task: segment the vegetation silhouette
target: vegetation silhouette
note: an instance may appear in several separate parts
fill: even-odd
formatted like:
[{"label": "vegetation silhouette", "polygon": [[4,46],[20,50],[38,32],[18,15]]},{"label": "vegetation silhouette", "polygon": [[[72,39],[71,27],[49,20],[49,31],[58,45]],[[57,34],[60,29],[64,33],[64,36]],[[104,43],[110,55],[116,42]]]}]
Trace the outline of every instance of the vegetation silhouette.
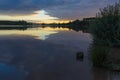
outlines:
[{"label": "vegetation silhouette", "polygon": [[24,27],[0,27],[0,30],[28,30],[26,29],[30,27],[26,27],[22,26]]},{"label": "vegetation silhouette", "polygon": [[[101,9],[99,13],[97,13],[96,18],[97,19],[93,19],[95,20],[89,22],[89,30],[90,32],[93,36],[93,46],[92,46],[90,55],[94,66],[104,67],[114,70],[120,70],[120,62],[119,60],[120,58],[116,59],[116,61],[113,61],[115,58],[113,60],[109,58],[112,56],[113,56],[114,52],[112,52],[113,48],[118,47],[120,47],[120,2],[118,3],[113,4],[115,5],[108,5],[108,6]],[[118,56],[117,56],[115,57],[120,57]],[[119,54],[118,52],[117,55]]]},{"label": "vegetation silhouette", "polygon": [[25,21],[0,21],[0,30],[11,30],[15,29],[20,30],[26,30],[28,28],[32,27],[32,24],[34,23],[29,23]]},{"label": "vegetation silhouette", "polygon": [[90,30],[94,37],[94,40],[95,44],[100,45],[115,46],[120,46],[120,10],[119,12],[120,8],[120,3],[115,3],[115,5],[108,5],[108,6],[103,8],[102,10],[101,8],[99,13],[97,13],[96,18],[95,20],[90,23],[90,26],[91,30]]},{"label": "vegetation silhouette", "polygon": [[[87,19],[79,20],[78,19],[71,22],[65,23],[54,23],[48,24],[42,23],[42,26],[46,27],[44,26],[49,26],[53,28],[57,28],[55,27],[62,28],[60,27],[65,28],[69,28],[70,29],[78,32],[79,31],[88,32],[89,22],[91,20],[94,18],[85,18]],[[89,19],[90,19],[90,20],[86,20]]]},{"label": "vegetation silhouette", "polygon": [[25,21],[0,21],[0,25],[32,25],[32,23],[29,23]]}]

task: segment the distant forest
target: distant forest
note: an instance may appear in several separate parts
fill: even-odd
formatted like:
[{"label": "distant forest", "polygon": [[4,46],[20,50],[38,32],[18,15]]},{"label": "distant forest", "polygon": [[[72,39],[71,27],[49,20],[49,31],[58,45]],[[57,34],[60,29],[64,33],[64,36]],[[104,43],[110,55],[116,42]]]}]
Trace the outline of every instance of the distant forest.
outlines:
[{"label": "distant forest", "polygon": [[[28,23],[27,21],[0,21],[0,25],[23,25],[21,26],[26,27],[26,24],[27,25],[33,25],[34,24],[34,26],[36,26],[41,27],[39,26],[44,27],[48,27],[49,26],[55,28],[56,27],[60,27],[67,28],[77,31],[83,30],[84,32],[88,32],[88,26],[90,22],[96,19],[97,18],[92,17],[90,18],[85,18],[82,20],[78,20],[78,19],[71,22],[65,23],[54,23],[48,24],[44,23],[38,24],[34,23]],[[12,29],[12,27],[6,27],[1,26],[0,28],[3,29]],[[31,27],[32,26],[27,26],[27,27]],[[13,27],[14,29],[15,27],[16,26]]]},{"label": "distant forest", "polygon": [[0,21],[0,25],[31,25],[33,23],[29,23],[25,21]]},{"label": "distant forest", "polygon": [[82,20],[80,20],[78,19],[71,22],[65,23],[58,23],[46,24],[44,23],[40,25],[45,26],[47,25],[50,26],[54,28],[55,27],[60,27],[67,28],[77,31],[83,30],[81,31],[86,32],[90,32],[88,30],[89,24],[95,20],[97,19],[95,17],[91,17],[89,18],[85,18]]}]

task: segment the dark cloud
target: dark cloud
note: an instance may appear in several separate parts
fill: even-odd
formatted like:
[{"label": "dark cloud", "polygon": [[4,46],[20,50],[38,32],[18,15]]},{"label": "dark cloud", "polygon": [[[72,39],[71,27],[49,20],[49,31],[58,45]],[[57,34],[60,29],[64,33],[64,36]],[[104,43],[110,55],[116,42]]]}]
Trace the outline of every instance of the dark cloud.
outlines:
[{"label": "dark cloud", "polygon": [[99,10],[99,8],[103,8],[105,6],[109,4],[115,4],[113,3],[118,2],[118,0],[73,0],[77,2],[73,4],[64,5],[55,7],[50,9],[50,8],[45,11],[48,11],[50,15],[60,17],[58,18],[65,19],[81,19],[85,17],[95,16],[96,14]]},{"label": "dark cloud", "polygon": [[95,14],[98,10],[99,8],[103,7],[108,4],[114,4],[112,3],[119,1],[117,0],[0,0],[0,14],[9,15],[29,15],[34,13],[34,11],[43,10],[47,11],[49,15],[60,18],[61,19],[73,19],[85,17],[91,16],[95,15]]}]

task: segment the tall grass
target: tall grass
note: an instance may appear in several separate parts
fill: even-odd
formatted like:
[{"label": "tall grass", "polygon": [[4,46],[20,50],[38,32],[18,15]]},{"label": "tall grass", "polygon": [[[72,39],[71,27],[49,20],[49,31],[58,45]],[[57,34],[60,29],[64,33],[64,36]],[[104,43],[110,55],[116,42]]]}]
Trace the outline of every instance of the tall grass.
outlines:
[{"label": "tall grass", "polygon": [[99,66],[100,67],[105,65],[106,62],[107,64],[107,58],[108,60],[107,56],[108,56],[110,51],[110,47],[104,46],[100,46],[94,45],[91,50],[91,54],[90,55],[91,61],[92,61],[94,66]]},{"label": "tall grass", "polygon": [[119,47],[120,45],[120,0],[119,3],[115,3],[114,5],[108,5],[108,6],[101,9],[100,10],[96,15],[96,19],[90,22],[90,28],[89,28],[91,33],[92,33],[94,39],[93,44],[93,46],[91,50],[91,59],[93,63],[93,65],[98,66],[103,66],[103,64],[105,64],[107,60],[108,55],[110,52],[110,47],[114,47],[115,46]]},{"label": "tall grass", "polygon": [[108,5],[108,6],[101,9],[100,8],[100,12],[98,14],[97,12],[96,19],[94,21],[90,22],[90,28],[92,35],[93,33],[95,45],[96,44],[112,46],[120,46],[120,2],[118,3],[113,4],[115,5]]}]

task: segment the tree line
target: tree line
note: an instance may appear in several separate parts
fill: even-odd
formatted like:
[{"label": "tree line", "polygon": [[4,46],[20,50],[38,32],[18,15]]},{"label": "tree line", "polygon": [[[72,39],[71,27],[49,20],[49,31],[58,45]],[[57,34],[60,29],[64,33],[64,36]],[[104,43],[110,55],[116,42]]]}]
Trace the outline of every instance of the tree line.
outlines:
[{"label": "tree line", "polygon": [[26,21],[2,21],[1,19],[0,24],[1,25],[31,25],[33,23],[29,23]]}]

